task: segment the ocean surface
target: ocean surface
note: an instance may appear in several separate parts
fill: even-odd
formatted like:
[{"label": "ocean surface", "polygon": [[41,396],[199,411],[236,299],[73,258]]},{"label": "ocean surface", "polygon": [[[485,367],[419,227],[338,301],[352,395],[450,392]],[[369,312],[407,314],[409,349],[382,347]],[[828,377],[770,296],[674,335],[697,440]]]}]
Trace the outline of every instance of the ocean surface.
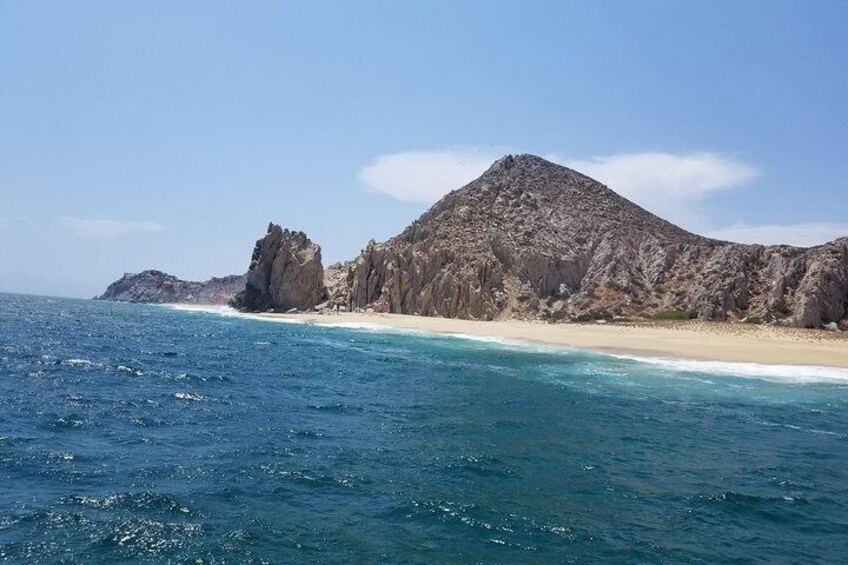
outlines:
[{"label": "ocean surface", "polygon": [[848,370],[629,359],[589,352],[361,327],[329,327],[255,320],[222,311],[187,311],[169,307],[0,295],[0,561],[14,563],[587,563],[844,563],[848,558]]}]

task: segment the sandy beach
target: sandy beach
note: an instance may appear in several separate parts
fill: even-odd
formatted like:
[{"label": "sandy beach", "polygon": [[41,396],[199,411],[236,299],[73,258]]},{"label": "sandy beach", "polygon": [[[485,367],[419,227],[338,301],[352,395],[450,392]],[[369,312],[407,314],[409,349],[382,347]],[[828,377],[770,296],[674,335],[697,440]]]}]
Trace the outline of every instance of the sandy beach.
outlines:
[{"label": "sandy beach", "polygon": [[640,356],[684,358],[715,361],[792,365],[813,365],[848,368],[848,335],[841,333],[771,326],[692,321],[668,322],[650,321],[620,324],[555,324],[527,321],[479,321],[374,313],[340,313],[331,315],[317,314],[258,314],[263,317],[278,317],[318,324],[373,324],[408,330],[419,330],[448,334],[461,334],[581,348]]}]

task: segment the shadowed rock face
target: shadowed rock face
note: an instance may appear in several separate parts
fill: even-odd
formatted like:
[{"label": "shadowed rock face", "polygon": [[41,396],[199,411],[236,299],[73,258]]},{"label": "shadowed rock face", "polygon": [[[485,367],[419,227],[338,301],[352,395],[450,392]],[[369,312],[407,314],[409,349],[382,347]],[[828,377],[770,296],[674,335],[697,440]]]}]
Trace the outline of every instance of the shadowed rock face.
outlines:
[{"label": "shadowed rock face", "polygon": [[517,318],[559,319],[586,316],[650,316],[661,310],[686,310],[703,319],[758,318],[764,321],[779,319],[797,326],[818,327],[823,323],[843,321],[848,315],[848,237],[811,249],[782,246],[745,245],[708,239],[686,231],[642,209],[591,178],[532,155],[519,155],[500,158],[478,179],[444,197],[403,232],[382,244],[371,241],[359,257],[347,265],[347,276],[330,285],[330,294],[351,309],[372,308],[376,311],[476,319]]},{"label": "shadowed rock face", "polygon": [[286,311],[292,309],[304,310],[309,309],[326,300],[327,293],[324,284],[324,272],[321,259],[321,248],[310,240],[303,232],[284,230],[279,226],[271,223],[265,236],[256,242],[244,289],[232,302],[233,306],[246,311]]},{"label": "shadowed rock face", "polygon": [[95,299],[104,300],[144,303],[178,303],[212,305],[225,305],[239,292],[244,288],[246,275],[232,275],[199,282],[182,280],[174,276],[155,270],[148,270],[137,274],[127,273],[120,279],[110,284],[104,293]]}]

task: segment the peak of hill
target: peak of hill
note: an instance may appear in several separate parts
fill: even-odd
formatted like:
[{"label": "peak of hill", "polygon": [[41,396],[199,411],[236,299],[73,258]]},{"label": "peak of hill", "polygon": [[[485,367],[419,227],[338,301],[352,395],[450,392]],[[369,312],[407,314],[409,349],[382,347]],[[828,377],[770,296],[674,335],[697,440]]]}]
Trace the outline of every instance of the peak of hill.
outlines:
[{"label": "peak of hill", "polygon": [[516,156],[508,155],[498,160],[477,179],[445,196],[410,227],[448,222],[473,224],[473,229],[483,228],[487,231],[515,232],[518,227],[532,232],[537,244],[552,239],[559,241],[564,234],[576,237],[591,231],[602,231],[608,234],[647,232],[668,241],[689,241],[704,240],[652,214],[593,179],[578,172],[536,156],[524,154]]}]

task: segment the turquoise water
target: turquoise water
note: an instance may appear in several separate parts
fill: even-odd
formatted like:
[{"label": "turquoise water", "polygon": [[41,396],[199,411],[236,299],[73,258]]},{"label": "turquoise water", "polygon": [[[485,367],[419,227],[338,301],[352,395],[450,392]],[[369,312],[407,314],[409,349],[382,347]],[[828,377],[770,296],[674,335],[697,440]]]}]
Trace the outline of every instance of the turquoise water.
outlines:
[{"label": "turquoise water", "polygon": [[680,362],[657,364],[579,351],[524,347],[467,339],[276,323],[164,307],[0,295],[0,560],[24,563],[128,562],[269,563],[291,562],[482,563],[786,563],[845,562],[848,542],[848,372],[828,369],[768,369]]}]

